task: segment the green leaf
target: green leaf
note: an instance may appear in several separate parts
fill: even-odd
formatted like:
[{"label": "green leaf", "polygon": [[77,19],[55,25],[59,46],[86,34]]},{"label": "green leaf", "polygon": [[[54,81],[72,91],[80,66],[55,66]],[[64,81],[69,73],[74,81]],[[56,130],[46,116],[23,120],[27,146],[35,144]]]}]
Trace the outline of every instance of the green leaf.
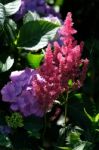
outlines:
[{"label": "green leaf", "polygon": [[8,56],[5,62],[6,63],[4,63],[0,61],[0,71],[3,72],[8,71],[12,66],[14,62],[14,59],[10,57],[12,56]]},{"label": "green leaf", "polygon": [[24,16],[23,21],[24,24],[30,21],[40,20],[38,19],[40,19],[39,15],[35,12],[28,11],[28,13]]},{"label": "green leaf", "polygon": [[54,39],[57,31],[59,27],[60,26],[49,21],[43,20],[38,20],[36,21],[32,21],[25,24],[24,24],[20,30],[17,43],[19,48],[21,48],[27,50],[36,51],[46,46],[47,46],[48,42]]},{"label": "green leaf", "polygon": [[55,3],[55,5],[61,6],[63,4],[63,0],[56,0]]},{"label": "green leaf", "polygon": [[95,122],[97,123],[99,120],[99,112],[95,117]]},{"label": "green leaf", "polygon": [[77,99],[82,99],[82,93],[78,93],[74,95],[76,96],[75,97],[79,98]]},{"label": "green leaf", "polygon": [[81,140],[80,137],[81,133],[77,131],[71,131],[68,135],[66,139],[67,143],[72,146],[73,146],[78,143],[82,141]]},{"label": "green leaf", "polygon": [[0,3],[0,25],[3,25],[5,20],[5,10],[4,5]]},{"label": "green leaf", "polygon": [[5,119],[8,125],[9,126],[13,128],[22,127],[24,126],[23,121],[22,115],[17,112],[14,112],[14,114],[13,112],[11,116],[6,116]]},{"label": "green leaf", "polygon": [[0,134],[0,146],[2,146],[7,147],[5,148],[11,147],[11,143],[10,139],[6,136],[2,134]]},{"label": "green leaf", "polygon": [[34,54],[28,53],[27,58],[28,64],[33,68],[38,68],[39,67],[42,60],[44,56],[43,54]]},{"label": "green leaf", "polygon": [[73,85],[73,82],[70,78],[68,81],[68,84],[71,89]]},{"label": "green leaf", "polygon": [[94,123],[94,118],[88,114],[85,108],[84,107],[84,111],[86,115],[92,123],[93,121]]},{"label": "green leaf", "polygon": [[16,31],[17,29],[17,24],[15,23],[16,22],[11,19],[6,20],[9,21],[7,23],[9,24],[13,31]]},{"label": "green leaf", "polygon": [[71,148],[67,147],[58,147],[58,149],[63,150],[73,150]]},{"label": "green leaf", "polygon": [[43,122],[42,118],[37,117],[33,116],[30,117],[26,118],[25,117],[24,126],[24,127],[30,135],[35,137],[38,138],[40,137],[40,133],[39,132],[43,127]]},{"label": "green leaf", "polygon": [[82,144],[74,148],[73,150],[84,150],[86,143],[82,143]]},{"label": "green leaf", "polygon": [[19,9],[21,5],[21,0],[16,0],[14,1],[4,5],[6,14],[6,16],[10,16],[16,13]]}]

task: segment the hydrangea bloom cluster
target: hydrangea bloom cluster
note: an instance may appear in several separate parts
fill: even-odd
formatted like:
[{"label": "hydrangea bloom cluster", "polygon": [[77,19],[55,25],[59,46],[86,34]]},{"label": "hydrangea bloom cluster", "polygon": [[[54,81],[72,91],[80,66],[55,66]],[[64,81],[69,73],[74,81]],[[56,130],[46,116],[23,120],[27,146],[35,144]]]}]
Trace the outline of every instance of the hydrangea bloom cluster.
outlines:
[{"label": "hydrangea bloom cluster", "polygon": [[[44,62],[42,66],[35,70],[31,69],[27,69],[22,71],[18,71],[12,72],[10,77],[11,81],[6,85],[3,88],[1,92],[3,101],[10,102],[11,104],[11,109],[14,111],[20,111],[24,116],[28,116],[32,114],[36,115],[37,116],[43,116],[46,111],[52,106],[54,100],[58,98],[58,97],[62,92],[70,90],[70,87],[68,83],[69,80],[72,80],[72,86],[71,88],[73,89],[81,87],[85,78],[88,64],[88,60],[86,59],[81,59],[81,55],[83,46],[83,42],[79,45],[78,46],[73,36],[77,31],[73,28],[72,18],[72,14],[68,13],[65,21],[63,25],[60,29],[59,32],[61,43],[55,42],[52,46],[49,44],[46,50]],[[54,51],[51,51],[53,47]]]},{"label": "hydrangea bloom cluster", "polygon": [[24,116],[28,116],[32,114],[36,114],[38,116],[42,116],[42,112],[43,113],[40,108],[38,102],[37,98],[34,91],[33,92],[32,83],[33,79],[34,81],[35,76],[37,76],[39,81],[42,82],[42,79],[38,76],[40,75],[36,73],[38,72],[36,71],[28,68],[22,71],[16,71],[12,72],[10,77],[11,81],[7,83],[1,91],[3,98],[2,96],[3,101],[8,102],[12,103],[11,104],[10,106],[13,111],[20,111]]},{"label": "hydrangea bloom cluster", "polygon": [[47,16],[51,15],[55,16],[59,16],[59,14],[55,12],[53,8],[52,8],[48,5],[46,4],[45,0],[21,0],[21,6],[19,10],[16,14],[15,17],[17,20],[23,17],[29,10],[33,12],[35,11],[42,16]]}]

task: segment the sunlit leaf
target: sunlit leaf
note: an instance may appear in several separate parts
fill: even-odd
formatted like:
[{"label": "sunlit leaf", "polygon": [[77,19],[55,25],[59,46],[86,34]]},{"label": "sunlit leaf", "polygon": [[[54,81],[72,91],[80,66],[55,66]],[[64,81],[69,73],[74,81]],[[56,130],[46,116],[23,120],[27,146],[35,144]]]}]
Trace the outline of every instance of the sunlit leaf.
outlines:
[{"label": "sunlit leaf", "polygon": [[88,114],[85,108],[84,107],[84,111],[86,115],[90,120],[92,123],[94,120],[94,118]]},{"label": "sunlit leaf", "polygon": [[32,68],[38,68],[39,67],[43,57],[45,56],[42,54],[34,54],[28,53],[27,58],[27,60],[29,64]]},{"label": "sunlit leaf", "polygon": [[8,3],[4,5],[6,13],[6,16],[9,16],[15,14],[19,9],[21,5],[21,0],[15,0],[15,1]]},{"label": "sunlit leaf", "polygon": [[12,56],[8,56],[5,62],[6,63],[0,62],[1,65],[0,66],[2,66],[0,69],[1,72],[4,72],[9,70],[12,66],[14,62],[14,59],[12,58],[10,57]]},{"label": "sunlit leaf", "polygon": [[38,19],[40,18],[39,15],[35,12],[27,11],[29,12],[24,16],[23,20],[24,24],[30,21],[40,20]]},{"label": "sunlit leaf", "polygon": [[98,122],[99,120],[99,112],[95,117],[95,122]]},{"label": "sunlit leaf", "polygon": [[19,34],[18,43],[17,42],[18,47],[26,50],[36,51],[46,46],[47,46],[48,42],[54,39],[57,31],[59,27],[60,26],[49,21],[43,20],[38,20],[36,21],[32,21],[25,24],[24,24],[20,30]]},{"label": "sunlit leaf", "polygon": [[82,144],[74,148],[73,150],[84,150],[86,144],[84,143],[82,143]]},{"label": "sunlit leaf", "polygon": [[4,25],[3,24],[5,20],[5,12],[4,5],[0,3],[0,25]]},{"label": "sunlit leaf", "polygon": [[73,150],[71,148],[67,147],[58,147],[59,150]]}]

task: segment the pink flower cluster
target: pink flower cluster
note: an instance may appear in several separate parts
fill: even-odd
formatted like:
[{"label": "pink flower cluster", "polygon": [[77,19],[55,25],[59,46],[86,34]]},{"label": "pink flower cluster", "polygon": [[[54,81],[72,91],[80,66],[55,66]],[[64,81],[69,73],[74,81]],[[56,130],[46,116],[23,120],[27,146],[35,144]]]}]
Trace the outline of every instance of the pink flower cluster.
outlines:
[{"label": "pink flower cluster", "polygon": [[[48,110],[52,105],[55,99],[57,99],[62,92],[76,89],[81,87],[86,76],[86,73],[88,65],[88,60],[86,59],[81,59],[81,55],[83,47],[83,43],[82,42],[79,46],[72,35],[77,32],[73,27],[72,18],[72,14],[69,12],[63,25],[60,29],[59,31],[60,39],[62,44],[61,45],[57,42],[56,42],[52,45],[49,44],[47,48],[45,53],[45,57],[43,65],[39,68],[35,70],[26,69],[26,70],[16,74],[16,72],[13,73],[13,76],[11,76],[11,82],[4,86],[1,92],[3,97],[3,101],[6,101],[11,103],[11,108],[15,111],[20,111],[24,116],[28,116],[32,114],[36,115],[37,116],[43,116]],[[71,87],[68,83],[70,79],[72,81],[72,85]],[[18,91],[16,91],[16,90],[18,86]]]}]

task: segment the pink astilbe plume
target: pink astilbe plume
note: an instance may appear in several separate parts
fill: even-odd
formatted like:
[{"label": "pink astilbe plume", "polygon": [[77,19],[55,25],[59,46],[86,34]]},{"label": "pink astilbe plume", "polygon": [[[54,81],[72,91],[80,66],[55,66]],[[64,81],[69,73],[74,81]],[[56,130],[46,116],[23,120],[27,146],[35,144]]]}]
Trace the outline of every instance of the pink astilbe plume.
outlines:
[{"label": "pink astilbe plume", "polygon": [[[61,42],[62,40],[62,46],[60,46],[58,42],[54,42],[54,47],[53,45],[54,50],[53,55],[53,65],[58,68],[58,72],[59,72],[61,88],[67,90],[65,91],[69,90],[69,86],[68,83],[70,79],[72,82],[72,89],[78,88],[82,86],[84,80],[85,80],[88,64],[88,59],[81,59],[81,57],[83,46],[84,45],[82,41],[79,46],[78,44],[77,46],[77,42],[72,35],[78,32],[73,28],[72,15],[70,12],[67,15],[66,20],[65,20],[63,25],[60,29],[59,31]],[[47,51],[47,55],[49,55],[48,53]]]},{"label": "pink astilbe plume", "polygon": [[[53,104],[54,100],[58,98],[61,93],[65,91],[67,92],[81,87],[82,86],[85,79],[88,65],[88,59],[81,59],[81,56],[83,48],[83,42],[82,42],[78,45],[76,40],[74,39],[73,34],[77,33],[77,31],[73,28],[72,15],[70,12],[67,15],[66,19],[62,27],[60,28],[59,33],[60,38],[59,41],[61,41],[61,46],[56,40],[53,45],[49,44],[46,50],[45,55],[44,62],[39,68],[35,70],[28,68],[24,70],[20,71],[15,71],[11,73],[10,79],[11,81],[6,84],[2,89],[1,92],[2,96],[2,100],[5,102],[9,102],[12,110],[15,111],[20,111],[24,116],[28,116],[33,114],[37,116],[42,117],[49,109]],[[72,81],[72,85],[69,84],[69,81]],[[53,47],[53,52],[52,50]]]},{"label": "pink astilbe plume", "polygon": [[45,82],[43,82],[43,84],[36,78],[37,79],[33,80],[33,89],[35,89],[35,92],[39,100],[39,102],[42,108],[46,110],[45,111],[49,109],[52,105],[54,100],[58,97],[61,92],[60,77],[59,72],[57,67],[53,65],[53,54],[51,50],[50,45],[48,45],[45,56],[45,60],[43,65],[38,69],[38,71],[41,77],[43,77],[43,78]]},{"label": "pink astilbe plume", "polygon": [[[86,59],[81,59],[81,55],[83,47],[83,42],[80,43],[80,45],[77,45],[77,40],[76,42],[73,36],[73,34],[77,33],[78,32],[74,29],[73,28],[72,17],[71,13],[68,13],[65,21],[59,32],[61,41],[62,41],[62,46],[60,46],[58,42],[54,42],[53,49],[55,51],[52,51],[52,47],[50,43],[47,48],[45,53],[45,57],[43,65],[38,69],[38,71],[40,75],[44,80],[43,85],[36,77],[33,81],[32,84],[39,101],[39,103],[42,109],[46,111],[53,104],[54,100],[58,98],[61,93],[65,91],[67,92],[69,90],[73,90],[81,87],[86,76],[87,68],[88,64],[88,60]],[[68,84],[69,80],[72,80],[72,87]]]}]

